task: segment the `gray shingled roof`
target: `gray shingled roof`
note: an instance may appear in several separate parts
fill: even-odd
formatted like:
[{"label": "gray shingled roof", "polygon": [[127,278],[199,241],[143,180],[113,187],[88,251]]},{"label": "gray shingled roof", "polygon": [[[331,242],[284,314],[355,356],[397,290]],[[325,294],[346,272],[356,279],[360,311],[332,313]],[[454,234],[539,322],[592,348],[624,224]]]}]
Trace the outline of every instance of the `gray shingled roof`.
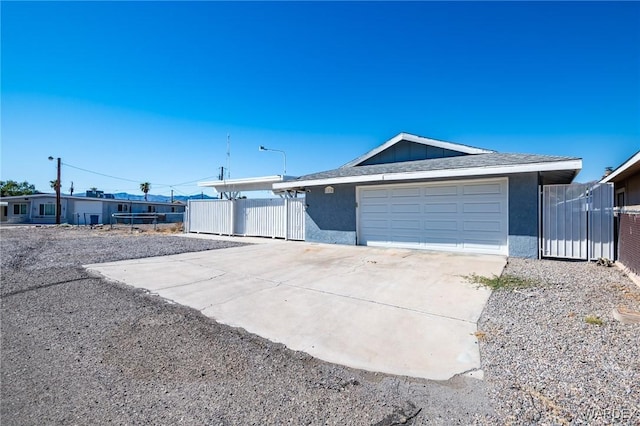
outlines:
[{"label": "gray shingled roof", "polygon": [[539,163],[579,160],[579,158],[573,157],[554,156],[530,154],[489,153],[485,154],[475,154],[452,157],[411,161],[361,166],[342,167],[332,170],[314,173],[302,176],[296,179],[301,181],[342,177],[359,176],[378,174],[413,172],[471,168],[476,168],[519,165]]}]

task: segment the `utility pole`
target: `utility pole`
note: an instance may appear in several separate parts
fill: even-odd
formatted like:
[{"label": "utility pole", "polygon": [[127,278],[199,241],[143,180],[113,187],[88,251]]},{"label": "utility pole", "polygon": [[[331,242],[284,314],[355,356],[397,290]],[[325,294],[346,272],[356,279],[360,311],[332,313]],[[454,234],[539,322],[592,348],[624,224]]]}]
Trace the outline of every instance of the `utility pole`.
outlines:
[{"label": "utility pole", "polygon": [[[61,158],[57,156],[57,176],[55,188],[56,192],[56,224],[60,225],[61,221]],[[47,158],[51,161],[54,159],[51,155]]]},{"label": "utility pole", "polygon": [[[219,180],[222,181],[224,180],[225,167],[224,166],[220,166]],[[220,199],[224,198],[223,197],[222,193],[220,193],[219,196]]]},{"label": "utility pole", "polygon": [[60,225],[61,221],[61,158],[57,156],[57,174],[56,197],[56,224]]},{"label": "utility pole", "polygon": [[174,191],[175,190],[171,189],[171,203],[175,202],[174,201]]}]

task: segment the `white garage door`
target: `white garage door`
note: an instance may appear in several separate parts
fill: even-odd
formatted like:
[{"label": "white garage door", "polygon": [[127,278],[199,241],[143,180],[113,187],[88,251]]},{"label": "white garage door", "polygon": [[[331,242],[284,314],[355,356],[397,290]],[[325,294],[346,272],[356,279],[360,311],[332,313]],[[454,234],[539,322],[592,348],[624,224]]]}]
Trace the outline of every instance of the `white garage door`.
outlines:
[{"label": "white garage door", "polygon": [[455,181],[439,183],[403,184],[358,187],[358,243],[363,245],[397,247],[451,251],[499,254],[508,255],[507,241],[508,231],[508,179]]}]

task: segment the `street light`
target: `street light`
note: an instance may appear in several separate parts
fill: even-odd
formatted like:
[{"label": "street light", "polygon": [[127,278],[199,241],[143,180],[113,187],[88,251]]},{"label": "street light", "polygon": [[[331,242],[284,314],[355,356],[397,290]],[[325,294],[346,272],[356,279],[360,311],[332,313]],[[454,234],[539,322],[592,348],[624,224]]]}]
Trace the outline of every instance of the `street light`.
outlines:
[{"label": "street light", "polygon": [[[56,197],[56,225],[61,223],[60,217],[61,211],[61,196],[60,192],[61,190],[61,158],[57,156],[57,179],[55,183]],[[54,161],[54,157],[50,156],[47,158],[51,161]]]},{"label": "street light", "polygon": [[284,162],[284,165],[283,178],[286,174],[286,155],[285,151],[282,150],[265,148],[264,146],[260,145],[259,147],[259,151],[271,151],[278,152],[282,153]]}]

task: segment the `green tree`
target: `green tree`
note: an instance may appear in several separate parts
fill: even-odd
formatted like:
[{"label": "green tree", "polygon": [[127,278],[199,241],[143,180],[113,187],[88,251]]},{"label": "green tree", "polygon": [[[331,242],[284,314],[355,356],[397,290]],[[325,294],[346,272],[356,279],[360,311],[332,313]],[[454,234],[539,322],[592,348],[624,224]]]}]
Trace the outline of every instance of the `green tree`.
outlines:
[{"label": "green tree", "polygon": [[147,197],[149,190],[150,192],[151,184],[148,182],[143,182],[145,183],[141,183],[140,186],[141,191],[145,194],[145,201],[147,201]]},{"label": "green tree", "polygon": [[8,196],[29,195],[37,193],[37,191],[34,185],[30,184],[26,181],[20,183],[12,180],[8,180],[6,181],[0,181],[0,196],[4,197]]}]

